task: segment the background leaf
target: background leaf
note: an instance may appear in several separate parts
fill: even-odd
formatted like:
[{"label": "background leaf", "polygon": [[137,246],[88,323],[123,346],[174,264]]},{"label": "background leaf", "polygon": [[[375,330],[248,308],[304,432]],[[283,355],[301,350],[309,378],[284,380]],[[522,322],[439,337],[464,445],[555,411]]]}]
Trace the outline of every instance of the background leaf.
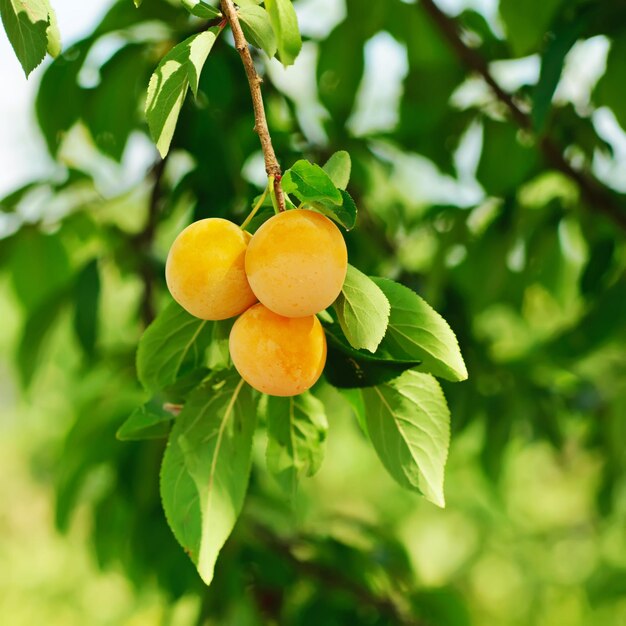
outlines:
[{"label": "background leaf", "polygon": [[504,22],[509,42],[516,56],[522,56],[536,51],[554,16],[557,12],[563,0],[530,0],[522,4],[514,0],[501,0],[499,6],[500,14]]},{"label": "background leaf", "polygon": [[97,260],[93,260],[86,264],[79,274],[76,281],[75,292],[74,330],[81,346],[88,356],[92,356],[95,349],[98,331],[98,318],[100,295],[100,278]]},{"label": "background leaf", "polygon": [[53,330],[67,300],[67,294],[62,291],[53,294],[35,308],[26,319],[18,345],[16,359],[21,383],[24,388],[29,387],[41,361],[42,352],[49,337]]},{"label": "background leaf", "polygon": [[597,104],[611,107],[621,127],[626,130],[626,103],[623,97],[623,93],[622,89],[624,72],[626,71],[626,39],[622,37],[615,40],[613,43],[607,59],[606,72],[599,80],[594,93],[594,99]]},{"label": "background leaf", "polygon": [[14,241],[9,259],[11,268],[11,278],[14,290],[22,304],[28,309],[36,309],[53,294],[57,292],[71,280],[71,267],[66,248],[59,234],[44,234],[31,227],[22,230]]},{"label": "background leaf", "polygon": [[[509,124],[489,119],[485,119],[483,123],[483,148],[478,165],[476,176],[487,193],[499,196],[508,194],[527,179],[537,162],[536,153],[528,146],[522,145],[519,140],[519,131]],[[502,161],[502,154],[507,154],[506,162]]]}]

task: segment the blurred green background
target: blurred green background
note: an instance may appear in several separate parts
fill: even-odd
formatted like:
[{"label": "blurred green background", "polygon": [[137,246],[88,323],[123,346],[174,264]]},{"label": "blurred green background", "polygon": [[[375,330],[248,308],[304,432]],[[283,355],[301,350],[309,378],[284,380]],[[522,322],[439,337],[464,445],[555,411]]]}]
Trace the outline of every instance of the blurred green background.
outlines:
[{"label": "blurred green background", "polygon": [[[0,396],[0,623],[10,625],[292,625],[549,626],[626,626],[626,97],[626,10],[619,0],[438,1],[303,0],[295,2],[305,43],[296,65],[287,70],[258,56],[271,130],[279,159],[285,168],[302,156],[321,163],[335,150],[348,149],[354,161],[350,191],[360,207],[359,226],[347,236],[351,262],[367,273],[393,277],[415,289],[451,322],[466,358],[470,381],[444,385],[452,413],[452,442],[446,477],[447,509],[440,510],[391,482],[358,428],[347,401],[328,385],[320,390],[331,422],[325,458],[320,474],[303,482],[294,507],[285,501],[265,469],[263,432],[258,434],[250,493],[241,519],[218,561],[214,584],[207,590],[166,526],[158,496],[158,470],[164,442],[119,443],[114,432],[144,397],[134,375],[134,350],[142,330],[168,300],[163,278],[164,255],[177,232],[191,220],[214,215],[242,221],[265,178],[241,61],[226,39],[219,42],[204,68],[198,99],[186,101],[168,160],[161,172],[141,114],[149,75],[168,48],[201,27],[173,0],[146,0],[138,11],[129,0],[81,5],[56,1],[65,52],[25,82],[3,34],[0,40],[0,170]],[[498,96],[486,85],[485,77],[503,87]]]}]

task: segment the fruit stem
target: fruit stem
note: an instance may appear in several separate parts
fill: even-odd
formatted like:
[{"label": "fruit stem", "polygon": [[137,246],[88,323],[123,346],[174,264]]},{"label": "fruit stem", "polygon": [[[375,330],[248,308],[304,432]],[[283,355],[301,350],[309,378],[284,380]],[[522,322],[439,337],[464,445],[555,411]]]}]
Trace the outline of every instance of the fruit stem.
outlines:
[{"label": "fruit stem", "polygon": [[[282,211],[284,211],[284,203],[282,210],[280,207],[279,200],[278,202],[276,191],[276,183],[273,176],[270,176],[268,185],[270,196],[275,213],[277,214]],[[283,198],[283,204],[284,202],[284,196]]]},{"label": "fruit stem", "polygon": [[250,213],[244,221],[240,226],[241,230],[245,230],[248,225],[263,204],[267,195],[270,184],[268,181],[268,184],[260,197],[258,201]]},{"label": "fruit stem", "polygon": [[223,14],[230,24],[232,30],[236,48],[242,60],[248,81],[253,105],[255,120],[254,128],[260,139],[265,162],[266,174],[271,178],[273,185],[273,193],[276,199],[279,212],[285,210],[285,201],[283,191],[280,183],[282,172],[274,151],[267,122],[260,86],[263,81],[257,72],[250,52],[248,43],[245,37],[239,21],[236,8],[232,0],[221,0],[220,4]]}]

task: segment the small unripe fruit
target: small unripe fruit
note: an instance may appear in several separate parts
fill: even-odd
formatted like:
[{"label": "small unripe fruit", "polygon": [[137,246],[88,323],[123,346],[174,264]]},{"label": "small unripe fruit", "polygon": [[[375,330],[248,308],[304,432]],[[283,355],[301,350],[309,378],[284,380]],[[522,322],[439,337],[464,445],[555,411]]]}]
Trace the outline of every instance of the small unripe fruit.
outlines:
[{"label": "small unripe fruit", "polygon": [[258,300],[273,312],[286,317],[302,317],[316,314],[332,304],[341,291],[347,270],[347,250],[343,237],[335,224],[323,215],[309,210],[298,209],[283,212],[271,218],[260,227],[252,238],[246,254],[246,271],[250,285]]},{"label": "small unripe fruit", "polygon": [[314,385],[319,378],[325,365],[327,348],[325,335],[319,320],[314,316],[295,318],[287,318],[274,313],[261,304],[256,304],[239,317],[231,330],[229,344],[231,357],[238,372],[247,383],[261,392],[276,396],[293,396],[302,393]]},{"label": "small unripe fruit", "polygon": [[205,320],[221,320],[240,314],[257,301],[248,283],[245,271],[245,256],[250,236],[233,223],[219,218],[208,218],[193,223],[182,231],[175,240],[169,252],[166,264],[166,281],[173,298],[192,315]]}]

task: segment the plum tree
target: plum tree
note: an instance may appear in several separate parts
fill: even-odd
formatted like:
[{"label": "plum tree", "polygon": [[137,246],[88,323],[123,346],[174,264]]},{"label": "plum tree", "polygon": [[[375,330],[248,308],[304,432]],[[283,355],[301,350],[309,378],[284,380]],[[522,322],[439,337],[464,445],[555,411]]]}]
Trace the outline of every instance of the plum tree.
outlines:
[{"label": "plum tree", "polygon": [[245,267],[249,283],[258,300],[273,312],[286,317],[303,317],[316,314],[331,305],[340,293],[347,271],[347,248],[338,227],[328,218],[314,211],[302,209],[283,212],[271,218],[260,227],[251,240],[245,257]]},{"label": "plum tree", "polygon": [[185,228],[176,238],[168,254],[166,265],[166,283],[173,297],[186,311],[199,318],[209,320],[222,320],[240,314],[257,301],[247,281],[245,270],[245,256],[250,234],[240,229],[235,223],[219,218],[210,218],[198,221]]},{"label": "plum tree", "polygon": [[258,391],[277,396],[292,396],[300,394],[313,386],[320,376],[325,365],[327,351],[324,331],[318,319],[313,315],[296,318],[290,318],[278,315],[259,303],[251,307],[237,319],[231,331],[229,343],[231,357],[236,368],[243,379]]}]

